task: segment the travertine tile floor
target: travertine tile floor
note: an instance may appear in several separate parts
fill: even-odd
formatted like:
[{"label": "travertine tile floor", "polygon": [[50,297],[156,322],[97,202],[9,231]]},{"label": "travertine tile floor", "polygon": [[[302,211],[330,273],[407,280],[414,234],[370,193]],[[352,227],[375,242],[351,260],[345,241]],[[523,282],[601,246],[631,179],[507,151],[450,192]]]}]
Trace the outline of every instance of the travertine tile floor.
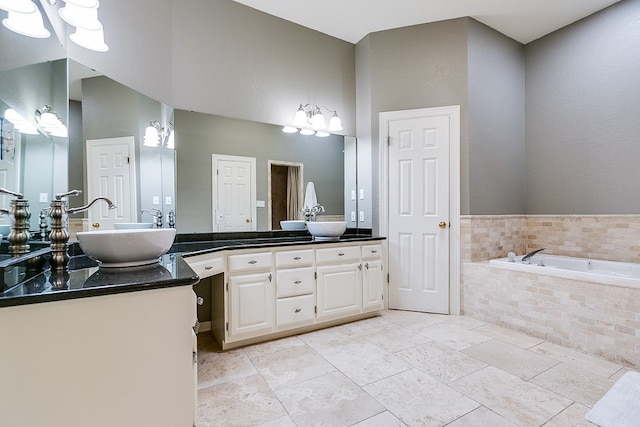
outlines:
[{"label": "travertine tile floor", "polygon": [[462,316],[448,316],[389,310],[377,317],[279,340],[223,352],[218,349],[207,332],[198,336],[198,426],[332,426],[447,426],[456,427],[547,426],[594,426],[584,419],[585,412],[628,370],[622,366],[507,329]]}]

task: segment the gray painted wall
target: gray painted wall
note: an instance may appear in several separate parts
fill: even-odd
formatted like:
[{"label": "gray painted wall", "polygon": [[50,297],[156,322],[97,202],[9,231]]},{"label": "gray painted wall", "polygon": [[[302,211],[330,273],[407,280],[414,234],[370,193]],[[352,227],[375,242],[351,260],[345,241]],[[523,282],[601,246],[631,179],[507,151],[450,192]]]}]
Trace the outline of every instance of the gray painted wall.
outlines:
[{"label": "gray painted wall", "polygon": [[536,41],[526,46],[526,142],[527,212],[531,214],[623,214],[640,212],[640,199],[637,195],[640,182],[640,77],[640,0],[625,0],[603,11]]},{"label": "gray painted wall", "polygon": [[525,92],[524,49],[523,45],[472,19],[468,19],[468,141],[469,213],[476,215],[491,214],[523,214],[526,210],[525,161]]},{"label": "gray painted wall", "polygon": [[[370,186],[372,193],[377,195],[381,184],[378,180],[379,170],[378,146],[379,134],[379,121],[378,116],[380,112],[450,105],[461,105],[461,152],[463,163],[467,161],[468,143],[467,120],[468,99],[467,78],[467,38],[468,18],[414,26],[369,34],[356,45],[356,65],[358,72],[357,106],[358,112],[358,150],[363,156],[361,160],[371,165]],[[468,182],[469,178],[467,168],[462,169],[462,213],[469,213]],[[373,200],[373,229],[378,229],[377,200]]]},{"label": "gray painted wall", "polygon": [[[274,160],[303,163],[304,184],[313,180],[319,203],[325,207],[327,214],[343,214],[344,172],[344,137],[335,135],[325,138],[282,133],[280,126],[246,121],[205,114],[176,110],[177,182],[177,228],[179,232],[211,232],[213,228],[211,211],[212,203],[212,153],[256,157],[257,191],[257,200],[267,201],[267,178],[268,160]],[[268,229],[268,208],[258,208],[258,230]]]},{"label": "gray painted wall", "polygon": [[344,134],[355,135],[355,74],[354,45],[255,10],[230,0],[193,0],[182,2],[163,0],[111,0],[100,4],[99,16],[105,28],[105,42],[111,47],[107,53],[95,53],[66,42],[69,57],[152,98],[181,109],[281,125],[291,122],[299,103],[316,103],[337,110],[343,121]]}]

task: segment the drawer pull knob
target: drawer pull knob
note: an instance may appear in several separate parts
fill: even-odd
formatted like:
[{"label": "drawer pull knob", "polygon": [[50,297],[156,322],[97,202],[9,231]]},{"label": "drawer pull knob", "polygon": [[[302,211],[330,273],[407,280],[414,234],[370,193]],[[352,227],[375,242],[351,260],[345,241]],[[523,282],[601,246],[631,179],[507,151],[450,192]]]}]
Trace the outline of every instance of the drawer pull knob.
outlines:
[{"label": "drawer pull knob", "polygon": [[209,270],[213,269],[213,266],[205,266],[205,270]]},{"label": "drawer pull knob", "polygon": [[302,281],[298,280],[297,280],[293,283],[297,285],[298,285],[302,283]]},{"label": "drawer pull knob", "polygon": [[374,254],[378,252],[377,250],[371,250],[371,253]]},{"label": "drawer pull knob", "polygon": [[338,256],[343,256],[346,254],[342,253],[339,253]]},{"label": "drawer pull knob", "polygon": [[251,265],[256,264],[257,264],[257,261],[256,260],[252,260],[247,263],[249,264],[253,264]]},{"label": "drawer pull knob", "polygon": [[293,259],[297,261],[297,260],[301,260],[301,257],[297,256],[293,258]]},{"label": "drawer pull knob", "polygon": [[300,308],[296,308],[294,312],[297,313],[301,312],[303,310]]}]

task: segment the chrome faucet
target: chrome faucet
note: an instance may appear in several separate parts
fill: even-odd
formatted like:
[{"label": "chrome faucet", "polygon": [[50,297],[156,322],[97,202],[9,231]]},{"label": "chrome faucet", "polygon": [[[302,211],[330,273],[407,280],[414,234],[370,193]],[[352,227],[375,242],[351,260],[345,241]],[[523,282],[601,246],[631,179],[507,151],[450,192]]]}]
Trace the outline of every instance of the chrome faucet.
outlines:
[{"label": "chrome faucet", "polygon": [[315,221],[316,219],[318,214],[325,211],[324,207],[319,204],[317,204],[311,207],[306,206],[304,207],[300,210],[303,214],[305,219],[305,221]]},{"label": "chrome faucet", "polygon": [[536,254],[545,250],[546,250],[546,248],[542,248],[533,251],[525,255],[521,260],[522,263],[529,264],[531,263],[531,258],[536,255]]},{"label": "chrome faucet", "polygon": [[[0,188],[0,193],[8,194],[17,197],[10,202],[10,209],[8,213],[11,219],[11,231],[7,238],[9,242],[9,253],[13,256],[17,256],[28,253],[30,249],[29,243],[31,236],[29,229],[30,225],[29,221],[31,214],[29,208],[29,202],[23,198],[22,194],[2,188]],[[3,214],[8,212],[4,209]]]},{"label": "chrome faucet", "polygon": [[51,230],[50,234],[51,248],[51,260],[50,262],[52,271],[66,271],[69,260],[68,249],[68,241],[70,236],[68,228],[68,215],[83,212],[87,210],[100,200],[107,202],[109,209],[115,209],[116,207],[107,197],[97,197],[85,206],[74,208],[69,208],[68,203],[64,198],[71,196],[77,196],[83,193],[81,190],[72,190],[68,192],[56,195],[55,199],[51,201],[50,215],[51,221]]},{"label": "chrome faucet", "polygon": [[154,212],[152,212],[143,209],[141,212],[141,215],[145,213],[149,214],[150,215],[154,218],[154,223],[157,229],[158,228],[162,228],[163,226],[163,212],[160,210],[156,208],[152,208]]}]

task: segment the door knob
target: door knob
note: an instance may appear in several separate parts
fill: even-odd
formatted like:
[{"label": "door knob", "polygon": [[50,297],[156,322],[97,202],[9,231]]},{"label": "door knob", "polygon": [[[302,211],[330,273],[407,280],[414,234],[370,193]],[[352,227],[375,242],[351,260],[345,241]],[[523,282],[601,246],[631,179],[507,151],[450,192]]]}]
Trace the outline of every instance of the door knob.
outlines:
[{"label": "door knob", "polygon": [[446,223],[443,221],[442,221],[438,223],[439,227],[443,229],[446,228]]},{"label": "door knob", "polygon": [[251,221],[251,220],[247,218],[245,221],[246,223],[250,223]]},{"label": "door knob", "polygon": [[96,222],[97,223],[93,223],[92,226],[94,228],[100,228],[100,224]]}]

